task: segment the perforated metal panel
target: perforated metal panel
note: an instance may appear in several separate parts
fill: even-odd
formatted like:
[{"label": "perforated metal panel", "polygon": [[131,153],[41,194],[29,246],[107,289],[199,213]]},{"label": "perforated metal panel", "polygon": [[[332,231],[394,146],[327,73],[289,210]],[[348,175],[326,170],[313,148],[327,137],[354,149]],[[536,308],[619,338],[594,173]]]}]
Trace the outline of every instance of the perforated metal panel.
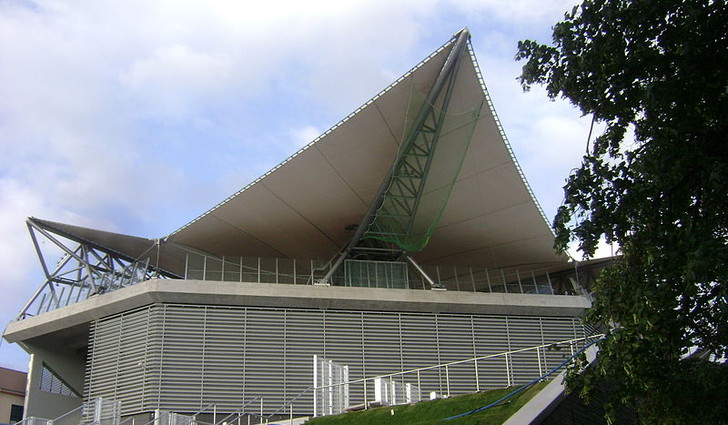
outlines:
[{"label": "perforated metal panel", "polygon": [[[264,411],[271,412],[312,385],[312,356],[316,354],[349,366],[349,379],[369,377],[584,336],[584,331],[577,318],[549,317],[522,317],[358,311],[157,304],[96,321],[92,325],[87,380],[87,398],[102,397],[121,400],[124,414],[161,409],[178,412],[194,412],[210,404],[217,404],[219,412],[232,411],[253,397],[260,396],[264,398]],[[443,370],[422,373],[420,384],[423,392],[435,391],[453,394],[476,391],[476,374],[480,389],[508,386],[504,358],[477,363],[451,367],[448,387]],[[531,352],[512,356],[508,365],[512,372],[511,385],[538,377],[540,372],[559,363],[566,353],[548,352],[539,356]],[[308,415],[314,406],[310,391],[294,403],[294,412]],[[350,397],[352,404],[363,402],[362,387],[352,387]]]}]

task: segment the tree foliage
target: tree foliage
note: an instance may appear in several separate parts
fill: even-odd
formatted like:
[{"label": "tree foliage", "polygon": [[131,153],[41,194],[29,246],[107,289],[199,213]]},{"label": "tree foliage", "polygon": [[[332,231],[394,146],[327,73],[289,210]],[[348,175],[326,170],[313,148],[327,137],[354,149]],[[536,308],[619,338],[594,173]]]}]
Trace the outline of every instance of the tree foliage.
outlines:
[{"label": "tree foliage", "polygon": [[525,90],[537,83],[545,86],[550,97],[566,97],[605,130],[589,144],[581,166],[571,174],[565,187],[565,198],[554,221],[557,248],[564,250],[574,241],[586,257],[592,256],[601,238],[620,246],[620,254],[596,283],[597,298],[586,320],[610,325],[607,339],[600,344],[599,363],[571,383],[585,392],[600,379],[607,379],[615,385],[611,407],[627,403],[635,407],[643,423],[726,423],[728,419],[728,373],[723,365],[685,358],[696,346],[724,360],[728,357],[728,7],[725,0],[586,0],[553,27],[553,44],[547,45],[522,40],[516,58],[525,62],[520,80]]}]

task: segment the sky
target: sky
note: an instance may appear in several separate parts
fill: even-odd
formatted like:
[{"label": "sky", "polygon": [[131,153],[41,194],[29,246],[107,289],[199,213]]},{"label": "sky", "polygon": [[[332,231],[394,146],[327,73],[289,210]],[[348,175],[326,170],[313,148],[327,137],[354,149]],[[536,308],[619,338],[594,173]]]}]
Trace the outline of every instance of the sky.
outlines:
[{"label": "sky", "polygon": [[[0,323],[8,324],[42,282],[41,269],[24,221],[28,216],[150,238],[165,236],[214,206],[327,130],[443,44],[462,27],[469,27],[475,52],[493,103],[517,158],[549,221],[563,199],[562,188],[570,171],[579,165],[589,130],[589,121],[564,100],[550,101],[540,87],[525,93],[516,80],[522,64],[513,61],[519,39],[550,41],[551,28],[574,3],[567,0],[419,0],[303,1],[73,0],[0,0],[0,287]],[[29,357],[16,345],[1,341],[0,366],[27,371]]]}]

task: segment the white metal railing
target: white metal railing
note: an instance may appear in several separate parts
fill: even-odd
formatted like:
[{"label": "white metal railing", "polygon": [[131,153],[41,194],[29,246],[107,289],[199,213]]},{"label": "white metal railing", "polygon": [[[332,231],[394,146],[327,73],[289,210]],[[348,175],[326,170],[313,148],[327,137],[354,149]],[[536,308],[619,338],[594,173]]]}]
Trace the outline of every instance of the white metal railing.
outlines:
[{"label": "white metal railing", "polygon": [[419,401],[421,398],[421,389],[417,386],[411,383],[405,383],[399,382],[395,377],[378,377],[374,379],[374,402],[380,405],[388,405],[407,404]]},{"label": "white metal railing", "polygon": [[30,416],[28,416],[23,419],[15,424],[16,425],[52,425],[54,420],[50,419],[42,418]]},{"label": "white metal railing", "polygon": [[16,423],[16,425],[77,425],[83,422],[95,425],[120,425],[121,411],[121,402],[108,399],[98,398],[86,403],[85,403],[54,419],[51,419],[29,416]]},{"label": "white metal railing", "polygon": [[349,406],[349,386],[344,383],[349,382],[348,373],[348,366],[340,364],[316,355],[313,356],[314,396],[314,416],[320,416],[334,414],[342,411]]},{"label": "white metal railing", "polygon": [[93,424],[94,425],[120,425],[121,419],[121,401],[99,397],[91,401],[85,405],[84,414],[85,418],[84,422]]},{"label": "white metal railing", "polygon": [[[487,388],[510,387],[524,380],[531,380],[543,375],[551,368],[562,362],[564,358],[572,356],[582,347],[595,340],[602,338],[603,333],[580,338],[571,339],[493,354],[383,375],[327,385],[319,385],[314,388],[314,394],[326,393],[329,388],[346,387],[348,394],[358,394],[364,399],[355,401],[361,402],[360,408],[367,408],[373,405],[402,404],[423,400],[423,394],[439,389],[445,397],[458,393],[476,392]],[[493,376],[488,376],[483,372],[497,370],[501,385],[493,385]],[[440,382],[437,388],[427,388],[427,384],[432,382],[433,374]],[[469,389],[462,384],[462,376],[467,376],[472,385]],[[342,413],[348,407],[331,413]],[[453,376],[457,368],[458,380]],[[429,374],[429,379],[425,379],[425,374]],[[458,391],[452,391],[457,385]]]},{"label": "white metal railing", "polygon": [[[520,269],[492,269],[477,267],[421,265],[422,272],[426,273],[439,288],[456,291],[551,295],[574,294],[579,293],[575,285],[580,279],[576,276],[579,270],[571,269],[565,271],[553,272],[546,268]],[[266,283],[308,285],[317,284],[328,271],[331,266],[330,261],[306,259],[226,256],[218,257],[197,253],[186,253],[184,278],[192,280]],[[431,284],[425,281],[419,273],[406,273],[406,263],[393,263],[405,269],[394,276],[392,270],[385,268],[385,275],[378,269],[381,265],[376,262],[349,261],[349,267],[355,265],[356,278],[352,276],[353,271],[343,268],[331,278],[336,286],[357,286],[383,288],[431,289]]]},{"label": "white metal railing", "polygon": [[83,404],[78,407],[52,420],[48,425],[77,425],[81,423],[83,419],[83,413],[87,405]]},{"label": "white metal railing", "polygon": [[[232,412],[228,413],[222,418],[218,418],[218,409],[216,404],[210,404],[195,413],[191,415],[178,413],[166,410],[156,409],[151,420],[142,425],[244,425],[241,421],[242,417],[247,417],[247,423],[250,424],[251,417],[266,418],[263,414],[263,401],[262,397],[256,396],[246,402]],[[202,415],[212,415],[212,422],[205,421],[198,418]],[[253,409],[257,409],[259,405],[255,402],[259,402],[260,412],[254,412]],[[255,407],[252,403],[256,403]]]}]

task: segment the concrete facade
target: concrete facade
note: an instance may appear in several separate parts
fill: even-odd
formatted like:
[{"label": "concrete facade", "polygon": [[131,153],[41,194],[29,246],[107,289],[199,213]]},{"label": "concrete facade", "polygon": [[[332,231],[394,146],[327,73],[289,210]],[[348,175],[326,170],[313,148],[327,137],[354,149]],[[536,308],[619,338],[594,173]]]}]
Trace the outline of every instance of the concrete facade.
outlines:
[{"label": "concrete facade", "polygon": [[355,310],[493,314],[506,315],[560,316],[567,317],[579,316],[591,304],[584,296],[455,292],[447,291],[420,291],[388,289],[272,284],[248,282],[242,283],[154,279],[101,296],[96,296],[69,306],[8,324],[4,338],[10,342],[17,342],[90,323],[91,321],[153,303],[180,303],[206,305],[228,305]]},{"label": "concrete facade", "polygon": [[48,335],[23,344],[24,348],[30,355],[30,365],[28,377],[28,394],[25,415],[43,418],[54,419],[80,406],[83,402],[83,397],[61,394],[41,389],[41,381],[44,376],[43,370],[44,366],[53,370],[70,386],[76,391],[83,395],[85,366],[82,354],[78,353],[76,348],[66,340],[60,339],[52,335]]},{"label": "concrete facade", "polygon": [[[264,396],[266,411],[272,411],[312,384],[311,356],[324,355],[350,366],[352,379],[365,377],[585,336],[577,317],[590,305],[585,297],[564,295],[466,293],[457,292],[153,279],[8,325],[4,338],[21,343],[32,356],[30,376],[31,395],[27,415],[54,418],[82,404],[81,398],[39,390],[42,368],[45,364],[87,400],[99,398],[122,400],[124,415],[141,414],[159,408],[190,414],[212,402],[230,412],[253,396]],[[483,366],[482,375],[491,377],[482,387],[507,386],[502,371]],[[454,374],[452,393],[471,391],[472,374],[463,372],[459,377]],[[311,414],[311,395],[302,398],[296,414]],[[530,378],[534,371],[533,360],[527,359],[519,382]],[[422,378],[430,390],[445,392],[439,379]]]}]

